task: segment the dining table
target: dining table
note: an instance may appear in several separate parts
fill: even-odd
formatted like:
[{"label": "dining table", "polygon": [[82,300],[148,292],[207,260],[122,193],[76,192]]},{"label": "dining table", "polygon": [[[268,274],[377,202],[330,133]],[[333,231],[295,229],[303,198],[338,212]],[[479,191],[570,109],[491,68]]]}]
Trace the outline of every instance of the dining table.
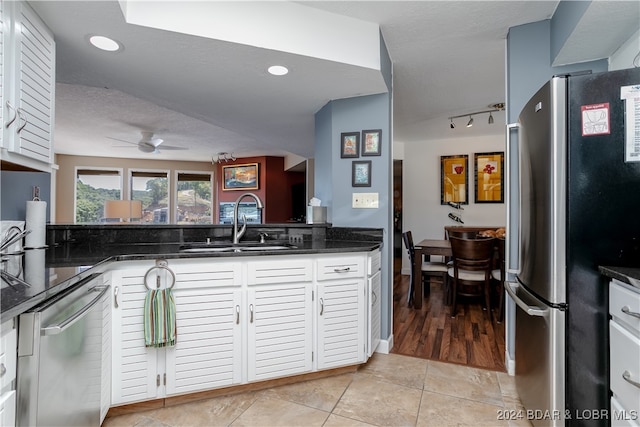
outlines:
[{"label": "dining table", "polygon": [[422,266],[423,258],[428,261],[431,256],[436,256],[451,257],[452,255],[451,244],[449,240],[429,239],[425,239],[414,245],[415,251],[412,279],[413,279],[413,308],[418,309],[422,307],[424,295],[424,288],[422,285]]}]

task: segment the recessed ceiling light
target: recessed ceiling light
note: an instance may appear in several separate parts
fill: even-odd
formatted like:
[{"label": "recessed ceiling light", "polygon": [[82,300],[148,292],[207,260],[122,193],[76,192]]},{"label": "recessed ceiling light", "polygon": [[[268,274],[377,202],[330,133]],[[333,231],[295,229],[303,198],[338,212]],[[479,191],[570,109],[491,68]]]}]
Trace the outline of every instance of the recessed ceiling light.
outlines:
[{"label": "recessed ceiling light", "polygon": [[285,66],[277,65],[273,65],[275,66],[271,66],[268,68],[268,72],[273,75],[279,76],[286,75],[289,71]]},{"label": "recessed ceiling light", "polygon": [[120,43],[114,40],[104,36],[93,35],[88,38],[89,42],[94,46],[99,49],[111,52],[121,51],[122,47]]}]

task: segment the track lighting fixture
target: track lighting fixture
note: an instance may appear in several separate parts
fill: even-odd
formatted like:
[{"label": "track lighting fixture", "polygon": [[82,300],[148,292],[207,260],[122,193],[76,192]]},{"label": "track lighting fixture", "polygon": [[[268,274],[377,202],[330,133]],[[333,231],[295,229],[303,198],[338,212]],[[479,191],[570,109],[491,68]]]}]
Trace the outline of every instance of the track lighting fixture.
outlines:
[{"label": "track lighting fixture", "polygon": [[474,122],[473,116],[480,114],[489,113],[488,124],[494,124],[494,119],[492,115],[493,112],[504,110],[505,104],[503,103],[497,103],[489,105],[490,109],[486,110],[479,111],[468,114],[453,116],[449,117],[450,123],[450,128],[453,129],[455,128],[455,124],[452,119],[464,117],[469,117],[469,121],[467,122],[466,127],[472,127]]},{"label": "track lighting fixture", "polygon": [[212,157],[212,164],[221,163],[223,162],[226,163],[230,161],[235,161],[236,157],[231,153],[225,152],[221,152],[217,153],[217,159],[216,157]]}]

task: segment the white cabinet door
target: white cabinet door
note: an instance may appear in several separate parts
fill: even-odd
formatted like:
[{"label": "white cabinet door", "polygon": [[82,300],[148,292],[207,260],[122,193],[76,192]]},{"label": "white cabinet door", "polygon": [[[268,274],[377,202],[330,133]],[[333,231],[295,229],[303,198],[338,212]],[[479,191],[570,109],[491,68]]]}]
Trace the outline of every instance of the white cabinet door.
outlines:
[{"label": "white cabinet door", "polygon": [[[100,422],[103,423],[111,404],[111,388],[112,368],[111,364],[112,344],[112,315],[111,308],[112,300],[110,297],[111,293],[106,293],[102,301],[102,311],[103,315],[102,328],[102,354],[101,387]],[[103,286],[111,286],[111,273],[106,273],[103,277]]]},{"label": "white cabinet door", "polygon": [[157,381],[158,369],[158,353],[156,348],[145,348],[143,318],[144,301],[147,289],[144,283],[144,277],[150,266],[128,268],[112,271],[112,290],[113,294],[112,319],[113,330],[112,337],[112,405],[122,404],[154,399],[160,396],[160,385]]},{"label": "white cabinet door", "polygon": [[14,105],[18,113],[17,123],[14,123],[14,141],[13,150],[22,155],[48,164],[52,163],[53,119],[54,113],[55,57],[55,44],[51,33],[38,16],[26,2],[17,2],[15,18],[16,22],[14,37],[15,82]]},{"label": "white cabinet door", "polygon": [[12,390],[7,392],[0,395],[0,426],[6,427],[15,426],[16,424],[16,390]]},{"label": "white cabinet door", "polygon": [[247,381],[255,381],[303,373],[311,371],[313,366],[313,320],[312,279],[313,263],[307,255],[302,257],[252,258],[247,260],[247,300],[246,304],[247,346]]},{"label": "white cabinet door", "polygon": [[166,348],[167,395],[180,394],[228,386],[241,383],[242,377],[242,343],[240,262],[230,263],[220,262],[176,264],[172,262],[170,266],[176,275],[174,294],[176,305],[177,338],[175,347]]},{"label": "white cabinet door", "polygon": [[381,329],[381,272],[378,270],[375,274],[368,279],[368,309],[367,328],[368,332],[367,337],[367,357],[370,357],[376,349],[380,341]]},{"label": "white cabinet door", "polygon": [[365,280],[362,276],[351,278],[319,282],[317,286],[318,296],[316,303],[317,315],[317,333],[318,369],[325,369],[359,363],[365,361],[365,336],[366,332],[365,319]]}]

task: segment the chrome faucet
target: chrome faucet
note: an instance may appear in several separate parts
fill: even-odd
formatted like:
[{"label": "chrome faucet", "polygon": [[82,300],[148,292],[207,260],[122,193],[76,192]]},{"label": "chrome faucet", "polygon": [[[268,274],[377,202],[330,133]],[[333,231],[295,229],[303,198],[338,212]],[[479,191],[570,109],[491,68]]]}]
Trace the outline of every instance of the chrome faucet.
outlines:
[{"label": "chrome faucet", "polygon": [[263,205],[261,201],[255,194],[251,193],[244,193],[238,197],[235,203],[234,209],[233,224],[233,244],[238,244],[240,239],[244,234],[246,230],[247,223],[246,222],[246,215],[243,214],[243,223],[242,228],[238,231],[238,213],[239,205],[242,199],[246,197],[252,197],[256,202],[258,209],[263,209]]}]

